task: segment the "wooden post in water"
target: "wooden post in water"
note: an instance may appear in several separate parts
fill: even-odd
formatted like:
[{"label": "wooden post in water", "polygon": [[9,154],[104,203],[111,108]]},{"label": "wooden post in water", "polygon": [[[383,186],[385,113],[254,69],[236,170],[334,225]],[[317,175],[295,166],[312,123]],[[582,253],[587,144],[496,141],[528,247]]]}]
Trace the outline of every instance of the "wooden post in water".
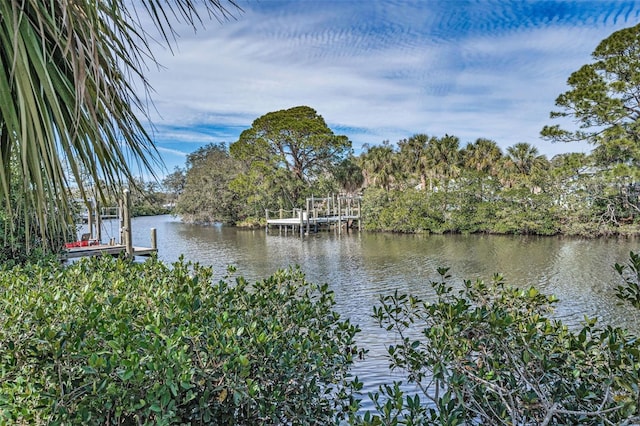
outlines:
[{"label": "wooden post in water", "polygon": [[94,223],[94,219],[92,206],[92,202],[89,200],[86,205],[87,209],[87,221],[89,233],[89,238],[92,239],[94,235],[93,236]]},{"label": "wooden post in water", "polygon": [[157,235],[156,228],[151,228],[151,248],[155,250],[157,250]]},{"label": "wooden post in water", "polygon": [[123,214],[124,212],[124,230],[123,228],[126,249],[126,253],[129,257],[133,256],[133,249],[131,227],[130,204],[130,192],[127,188],[124,191]]},{"label": "wooden post in water", "polygon": [[312,198],[311,207],[313,211],[314,225],[314,233],[318,233],[318,226],[319,208],[317,207],[317,203],[312,194]]},{"label": "wooden post in water", "polygon": [[122,199],[121,199],[119,200],[118,201],[118,209],[119,231],[119,240],[118,242],[121,246],[125,244],[124,235],[124,204]]},{"label": "wooden post in water", "polygon": [[95,237],[99,244],[101,243],[102,239],[102,221],[100,205],[98,200],[95,201],[96,227],[96,233]]},{"label": "wooden post in water", "polygon": [[298,213],[299,214],[300,224],[299,229],[300,227],[300,236],[302,239],[304,231],[303,210],[301,208]]},{"label": "wooden post in water", "polygon": [[338,219],[337,223],[338,229],[338,234],[340,235],[342,230],[341,207],[341,198],[339,194],[338,196],[337,203]]},{"label": "wooden post in water", "polygon": [[265,226],[265,231],[268,235],[269,227],[268,223],[269,217],[269,213],[268,209],[265,209],[265,219],[266,217]]},{"label": "wooden post in water", "polygon": [[306,200],[306,210],[307,216],[306,221],[307,219],[306,226],[306,234],[309,235],[310,231],[310,223],[311,213],[310,209],[313,208],[313,195],[311,198],[311,207],[309,199]]},{"label": "wooden post in water", "polygon": [[327,209],[327,217],[331,216],[331,204],[332,200],[330,195],[328,193],[327,195],[327,201],[326,205]]}]

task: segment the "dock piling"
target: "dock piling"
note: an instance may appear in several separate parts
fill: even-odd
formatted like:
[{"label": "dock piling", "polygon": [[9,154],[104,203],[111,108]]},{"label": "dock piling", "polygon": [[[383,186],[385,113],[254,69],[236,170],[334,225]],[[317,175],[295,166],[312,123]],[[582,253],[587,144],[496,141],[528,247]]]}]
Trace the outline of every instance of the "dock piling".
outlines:
[{"label": "dock piling", "polygon": [[269,210],[267,209],[265,209],[265,216],[266,220],[265,231],[268,235],[269,225],[268,227],[269,219]]},{"label": "dock piling", "polygon": [[130,192],[127,188],[124,191],[123,214],[124,212],[124,227],[123,231],[124,235],[126,250],[126,254],[129,256],[133,256],[133,245],[131,231],[131,226],[130,203]]},{"label": "dock piling", "polygon": [[95,214],[96,230],[95,239],[100,243],[102,240],[102,217],[100,208],[100,204],[98,200],[96,200],[95,203]]},{"label": "dock piling", "polygon": [[157,250],[157,235],[156,228],[151,228],[151,248],[155,250]]},{"label": "dock piling", "polygon": [[341,205],[341,201],[340,197],[338,197],[337,204],[338,221],[337,225],[338,229],[338,234],[340,235],[342,231],[342,226]]},{"label": "dock piling", "polygon": [[283,210],[280,208],[279,218],[270,218],[268,210],[266,213],[266,231],[268,234],[270,226],[278,226],[282,232],[283,227],[286,235],[288,227],[294,232],[298,226],[300,237],[311,234],[312,229],[317,232],[323,229],[334,229],[338,226],[338,233],[341,233],[343,225],[347,233],[357,224],[359,231],[361,228],[361,211],[360,196],[356,195],[340,194],[331,194],[326,198],[319,198],[312,196],[306,199],[305,205],[301,208],[295,208],[290,216],[283,214]]}]

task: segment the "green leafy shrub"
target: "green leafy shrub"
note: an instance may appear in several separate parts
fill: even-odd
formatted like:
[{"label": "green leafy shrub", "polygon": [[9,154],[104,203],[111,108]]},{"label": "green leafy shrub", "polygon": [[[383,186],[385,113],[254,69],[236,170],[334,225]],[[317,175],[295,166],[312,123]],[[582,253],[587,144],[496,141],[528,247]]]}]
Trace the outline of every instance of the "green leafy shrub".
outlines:
[{"label": "green leafy shrub", "polygon": [[360,384],[348,380],[348,369],[360,352],[353,341],[358,329],[333,311],[333,296],[326,285],[311,285],[297,269],[276,272],[270,277],[250,285],[245,279],[227,277],[213,284],[211,269],[181,260],[170,267],[154,259],[139,264],[117,258],[86,259],[66,267],[53,264],[42,266],[29,265],[0,270],[0,423],[56,424],[327,424],[358,407],[351,393]]},{"label": "green leafy shrub", "polygon": [[[47,261],[54,257],[57,250],[62,247],[65,241],[65,233],[61,230],[47,234],[46,239],[43,239],[41,235],[33,232],[33,227],[37,222],[35,214],[26,214],[21,210],[11,215],[4,209],[0,211],[0,264],[22,264],[28,262],[34,262]],[[75,233],[75,230],[71,225],[66,231],[67,235]]]},{"label": "green leafy shrub", "polygon": [[519,234],[552,235],[559,234],[561,227],[550,197],[546,194],[533,194],[526,188],[520,188],[503,191],[496,199],[484,200],[470,189],[461,184],[461,188],[445,192],[427,192],[410,188],[402,190],[385,191],[381,189],[369,188],[364,193],[362,208],[365,230],[410,233],[420,233],[425,232],[438,234],[451,232],[468,233]]},{"label": "green leafy shrub", "polygon": [[395,344],[388,347],[391,368],[406,371],[409,383],[418,387],[418,393],[408,395],[401,383],[382,386],[379,391],[371,395],[377,414],[367,413],[360,421],[368,425],[407,424],[470,425],[474,424],[511,425],[636,424],[640,419],[639,413],[640,354],[638,341],[619,328],[598,328],[595,321],[587,319],[582,327],[575,331],[548,316],[556,299],[541,294],[534,288],[524,290],[506,287],[501,277],[496,276],[492,285],[467,281],[458,293],[448,283],[447,269],[440,269],[441,281],[432,283],[437,295],[435,301],[428,303],[412,296],[395,294],[382,297],[380,306],[374,307],[374,316],[382,327],[394,334]]},{"label": "green leafy shrub", "polygon": [[365,230],[374,231],[379,231],[383,229],[383,225],[380,218],[383,211],[390,203],[390,196],[389,192],[382,189],[374,188],[367,188],[364,192],[361,208],[362,208],[362,217],[365,218],[363,225]]},{"label": "green leafy shrub", "polygon": [[364,230],[409,233],[419,233],[426,232],[441,233],[446,230],[443,225],[444,219],[441,206],[443,202],[443,195],[436,193],[427,195],[423,192],[413,189],[407,189],[403,191],[387,191],[372,188],[367,190],[364,195],[362,205],[363,215],[365,219]]},{"label": "green leafy shrub", "polygon": [[552,208],[552,199],[546,194],[532,194],[527,188],[517,188],[502,192],[502,198],[496,202],[496,217],[493,232],[503,234],[556,235],[559,231],[560,225]]},{"label": "green leafy shrub", "polygon": [[617,287],[616,292],[616,296],[620,299],[626,301],[636,308],[640,309],[640,256],[632,251],[627,265],[614,264],[614,268],[623,280],[624,284]]},{"label": "green leafy shrub", "polygon": [[450,212],[450,224],[452,231],[454,231],[466,234],[473,233],[490,233],[495,227],[495,220],[497,213],[496,203],[493,202],[481,201],[470,196],[462,202],[458,203],[458,207]]}]

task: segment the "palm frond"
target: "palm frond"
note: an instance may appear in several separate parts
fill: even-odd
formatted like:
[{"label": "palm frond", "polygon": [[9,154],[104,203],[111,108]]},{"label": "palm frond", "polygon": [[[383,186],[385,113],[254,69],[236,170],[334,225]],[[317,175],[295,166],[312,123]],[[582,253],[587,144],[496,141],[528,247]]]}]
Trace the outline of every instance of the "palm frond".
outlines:
[{"label": "palm frond", "polygon": [[[146,117],[146,104],[138,95],[134,84],[141,83],[148,90],[148,83],[144,77],[145,61],[153,59],[146,32],[133,2],[118,0],[5,0],[0,3],[0,195],[10,217],[20,212],[33,219],[45,245],[49,235],[64,231],[71,216],[70,182],[75,181],[83,199],[88,196],[82,175],[88,174],[93,183],[104,182],[105,186],[98,186],[99,192],[114,190],[133,180],[134,171],[153,174],[160,163],[159,155],[140,117]],[[173,23],[182,20],[194,24],[200,21],[201,10],[194,0],[177,0],[173,2],[146,0],[141,3],[168,44],[172,41]],[[220,0],[204,0],[204,10],[218,19],[229,19],[231,13]],[[20,188],[20,197],[11,197],[17,182]],[[31,232],[32,224],[28,219],[25,223],[26,232]],[[227,1],[231,8],[238,9],[234,1]]]}]

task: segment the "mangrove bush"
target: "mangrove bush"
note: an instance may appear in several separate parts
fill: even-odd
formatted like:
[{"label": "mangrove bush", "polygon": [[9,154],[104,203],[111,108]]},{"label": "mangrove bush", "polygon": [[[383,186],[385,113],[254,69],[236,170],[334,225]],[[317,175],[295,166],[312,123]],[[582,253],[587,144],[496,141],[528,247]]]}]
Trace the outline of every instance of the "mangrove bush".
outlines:
[{"label": "mangrove bush", "polygon": [[350,382],[347,371],[360,352],[353,341],[358,329],[333,311],[333,296],[326,286],[309,284],[298,269],[281,270],[264,279],[251,284],[243,278],[227,276],[213,283],[211,269],[181,260],[169,266],[153,258],[141,264],[121,259],[101,258],[83,260],[66,267],[54,263],[43,266],[29,265],[0,269],[0,424],[249,424],[328,424],[354,410],[357,404],[351,390],[359,384]]}]

